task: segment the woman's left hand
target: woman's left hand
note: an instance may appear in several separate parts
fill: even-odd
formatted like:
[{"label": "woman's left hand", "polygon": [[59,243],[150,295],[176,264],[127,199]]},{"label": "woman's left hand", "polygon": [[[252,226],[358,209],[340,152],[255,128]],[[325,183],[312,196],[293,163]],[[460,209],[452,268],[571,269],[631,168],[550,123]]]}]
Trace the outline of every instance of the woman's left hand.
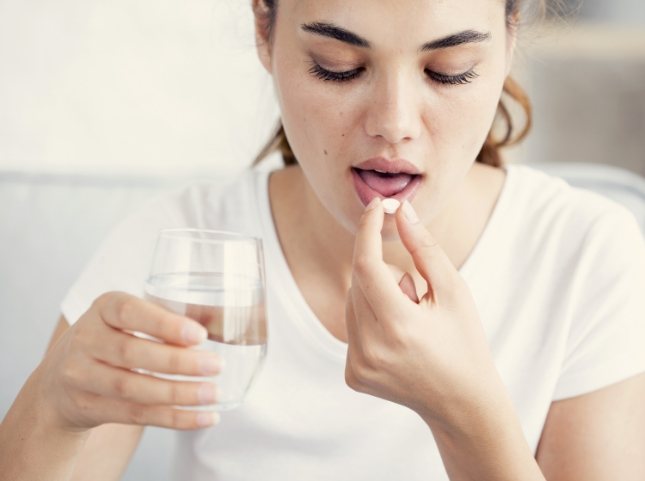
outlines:
[{"label": "woman's left hand", "polygon": [[355,242],[352,285],[346,301],[346,318],[348,338],[348,351],[345,375],[347,384],[354,390],[389,400],[413,409],[425,419],[449,425],[465,421],[464,415],[481,409],[482,403],[493,404],[501,382],[494,365],[476,307],[467,284],[429,232],[420,222],[407,220],[404,212],[409,205],[398,210],[395,217],[400,238],[412,258],[416,268],[427,284],[427,291],[419,300],[412,279],[407,272],[397,284],[390,267],[383,261],[381,229],[385,218],[381,201],[370,204],[361,218]]}]

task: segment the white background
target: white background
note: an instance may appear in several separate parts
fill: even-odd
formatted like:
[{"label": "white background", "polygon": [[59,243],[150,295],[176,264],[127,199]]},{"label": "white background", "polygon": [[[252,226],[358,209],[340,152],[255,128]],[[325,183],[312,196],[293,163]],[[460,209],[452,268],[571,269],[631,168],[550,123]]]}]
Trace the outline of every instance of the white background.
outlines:
[{"label": "white background", "polygon": [[0,168],[5,170],[84,173],[111,172],[171,174],[204,171],[223,173],[240,169],[249,164],[274,129],[278,116],[270,79],[259,63],[255,50],[250,0],[113,0],[102,2],[83,0],[60,0],[53,2],[30,0],[0,0]]}]

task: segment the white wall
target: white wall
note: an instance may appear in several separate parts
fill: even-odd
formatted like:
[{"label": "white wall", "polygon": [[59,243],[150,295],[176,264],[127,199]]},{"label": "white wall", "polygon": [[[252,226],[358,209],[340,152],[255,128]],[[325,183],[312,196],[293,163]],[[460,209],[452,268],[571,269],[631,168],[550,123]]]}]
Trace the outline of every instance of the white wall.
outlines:
[{"label": "white wall", "polygon": [[510,151],[515,160],[528,163],[541,162],[581,162],[605,164],[628,169],[645,177],[645,35],[645,29],[617,25],[580,22],[554,24],[524,32],[521,47],[515,60],[515,75],[528,93],[533,105],[533,127],[529,136],[520,146]]},{"label": "white wall", "polygon": [[645,27],[645,3],[641,0],[569,0],[565,2],[571,5],[579,12],[579,16],[584,19],[599,22],[617,24],[634,27]]},{"label": "white wall", "polygon": [[207,171],[226,172],[244,168],[249,163],[273,130],[278,116],[270,78],[262,69],[255,53],[250,0],[112,0],[104,2],[65,0],[50,2],[31,0],[0,0],[0,168],[25,171],[140,173],[152,171],[164,174]]}]

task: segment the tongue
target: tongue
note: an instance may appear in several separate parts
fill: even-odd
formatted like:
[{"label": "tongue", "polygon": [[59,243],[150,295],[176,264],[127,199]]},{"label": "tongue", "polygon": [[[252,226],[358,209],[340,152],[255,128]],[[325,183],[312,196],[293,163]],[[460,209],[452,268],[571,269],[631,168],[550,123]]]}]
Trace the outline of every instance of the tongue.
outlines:
[{"label": "tongue", "polygon": [[396,194],[403,190],[409,183],[412,179],[412,175],[403,173],[399,174],[381,174],[375,171],[369,170],[357,170],[359,175],[366,184],[373,190],[386,197],[388,197]]}]

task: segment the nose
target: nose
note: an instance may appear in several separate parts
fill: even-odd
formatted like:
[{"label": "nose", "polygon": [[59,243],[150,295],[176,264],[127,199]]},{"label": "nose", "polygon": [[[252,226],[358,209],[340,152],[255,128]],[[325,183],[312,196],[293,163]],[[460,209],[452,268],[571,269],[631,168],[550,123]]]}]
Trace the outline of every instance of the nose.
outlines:
[{"label": "nose", "polygon": [[369,136],[383,139],[392,145],[417,138],[420,133],[422,122],[422,94],[416,87],[415,80],[406,77],[405,72],[399,71],[390,73],[375,81],[373,90],[371,90],[365,123],[365,130]]}]

